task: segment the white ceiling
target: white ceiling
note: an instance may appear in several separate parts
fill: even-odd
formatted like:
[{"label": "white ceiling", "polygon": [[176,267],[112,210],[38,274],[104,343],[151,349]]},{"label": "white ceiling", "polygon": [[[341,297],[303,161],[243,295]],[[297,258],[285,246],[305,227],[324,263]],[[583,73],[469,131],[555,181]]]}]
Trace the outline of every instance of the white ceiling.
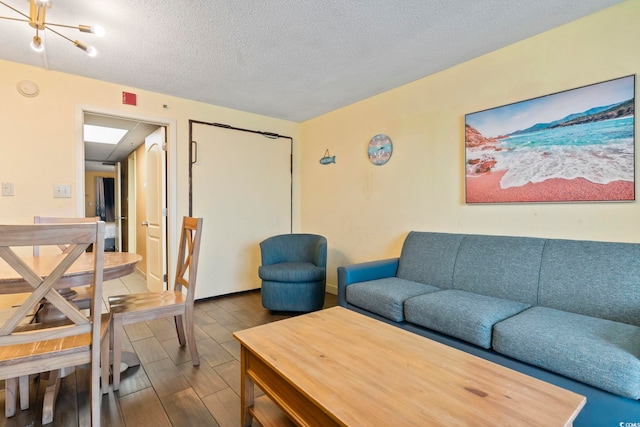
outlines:
[{"label": "white ceiling", "polygon": [[[27,23],[0,20],[0,58],[138,88],[298,122],[303,121],[439,71],[615,4],[622,0],[220,0],[52,0],[52,6],[47,13],[47,21],[66,24],[102,24],[108,33],[103,39],[69,29],[59,29],[65,36],[96,46],[99,56],[91,58],[57,35],[45,31],[45,54],[37,54],[28,47],[34,31]],[[24,0],[3,0],[14,7],[28,14],[28,3]],[[14,12],[0,5],[0,16],[16,16]]]}]

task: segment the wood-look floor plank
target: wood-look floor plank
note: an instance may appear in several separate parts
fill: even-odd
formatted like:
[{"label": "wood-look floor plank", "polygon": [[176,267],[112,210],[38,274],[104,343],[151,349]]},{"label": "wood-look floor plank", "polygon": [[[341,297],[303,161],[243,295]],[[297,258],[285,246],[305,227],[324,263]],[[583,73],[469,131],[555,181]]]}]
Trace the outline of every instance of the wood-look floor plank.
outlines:
[{"label": "wood-look floor plank", "polygon": [[200,325],[201,329],[206,333],[218,343],[221,343],[229,341],[234,340],[233,336],[231,331],[224,326],[216,322],[203,325]]},{"label": "wood-look floor plank", "polygon": [[194,334],[197,342],[198,341],[203,340],[207,340],[211,339],[200,327],[194,323],[193,327],[194,329]]},{"label": "wood-look floor plank", "polygon": [[170,395],[191,387],[189,383],[184,377],[180,371],[172,361],[168,358],[157,361],[148,363],[145,364],[145,369],[155,391],[162,401],[166,395]]},{"label": "wood-look floor plank", "polygon": [[219,427],[219,425],[215,420],[205,405],[192,388],[190,388],[174,393],[163,398],[161,400],[169,418],[174,426],[204,426]]},{"label": "wood-look floor plank", "polygon": [[204,397],[222,390],[229,386],[219,374],[211,367],[205,363],[194,367],[190,361],[176,366],[194,390],[200,397]]},{"label": "wood-look floor plank", "polygon": [[233,295],[231,296],[227,296],[229,297],[222,299],[220,299],[216,302],[218,303],[218,307],[223,309],[229,312],[233,312],[242,309],[242,307],[237,304],[236,299],[237,301],[237,296]]},{"label": "wood-look floor plank", "polygon": [[214,367],[236,359],[219,344],[212,339],[199,341],[197,343],[199,355],[202,364],[203,360],[211,366]]},{"label": "wood-look floor plank", "polygon": [[120,406],[126,426],[141,426],[158,427],[171,426],[170,421],[158,397],[153,388],[147,388],[120,398]]},{"label": "wood-look floor plank", "polygon": [[221,376],[224,380],[239,396],[241,392],[240,380],[240,362],[235,359],[229,362],[218,366],[214,368],[217,374]]},{"label": "wood-look floor plank", "polygon": [[237,393],[229,388],[202,398],[204,404],[220,426],[221,427],[237,427],[241,425],[240,417],[241,413],[240,406],[240,399]]},{"label": "wood-look floor plank", "polygon": [[209,309],[203,308],[209,316],[216,320],[219,324],[226,325],[238,322],[239,320],[234,316],[230,313],[220,308],[214,307],[213,309]]},{"label": "wood-look floor plank", "polygon": [[159,341],[163,341],[174,337],[177,341],[177,334],[174,320],[173,316],[168,318],[161,318],[146,322],[148,327],[152,331],[153,335]]},{"label": "wood-look floor plank", "polygon": [[117,392],[118,396],[121,397],[134,393],[152,386],[146,372],[142,366],[139,366],[130,368],[121,373],[121,381],[119,389]]},{"label": "wood-look floor plank", "polygon": [[145,322],[136,323],[124,326],[124,329],[130,341],[135,341],[153,337],[153,333],[152,331]]},{"label": "wood-look floor plank", "polygon": [[160,343],[165,351],[173,362],[176,365],[184,363],[192,360],[191,357],[190,351],[187,345],[181,347],[176,335],[176,337],[160,341]]},{"label": "wood-look floor plank", "polygon": [[240,350],[241,348],[240,343],[236,340],[232,340],[234,341],[230,341],[222,343],[221,342],[221,346],[228,352],[233,355],[233,356],[236,360],[240,360],[241,356]]},{"label": "wood-look floor plank", "polygon": [[136,341],[132,340],[132,344],[136,353],[143,364],[154,362],[163,359],[170,358],[162,346],[154,336]]},{"label": "wood-look floor plank", "polygon": [[206,325],[212,323],[217,323],[217,320],[213,317],[206,311],[201,309],[198,309],[198,307],[194,307],[194,323],[201,326]]}]

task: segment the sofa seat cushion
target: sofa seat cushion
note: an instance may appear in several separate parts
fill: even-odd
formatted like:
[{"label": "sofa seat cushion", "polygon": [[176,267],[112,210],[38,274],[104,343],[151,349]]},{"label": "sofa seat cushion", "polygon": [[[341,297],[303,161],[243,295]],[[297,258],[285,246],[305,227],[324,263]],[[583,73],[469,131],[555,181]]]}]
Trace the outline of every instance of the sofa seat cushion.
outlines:
[{"label": "sofa seat cushion", "polygon": [[491,344],[493,325],[530,307],[528,304],[456,290],[444,290],[440,292],[419,296],[409,299],[405,302],[405,316],[407,321],[466,341],[484,348],[490,348]]},{"label": "sofa seat cushion", "polygon": [[399,322],[404,321],[404,301],[409,298],[428,293],[440,291],[440,288],[433,286],[402,279],[395,277],[362,282],[350,285],[346,287],[346,298],[348,303],[382,316],[393,321]]},{"label": "sofa seat cushion", "polygon": [[325,280],[325,268],[317,266],[310,262],[284,262],[275,264],[259,266],[259,277],[263,280],[279,282],[312,282]]},{"label": "sofa seat cushion", "polygon": [[500,353],[631,399],[640,399],[640,328],[636,326],[538,306],[529,309],[513,317],[496,324],[494,328],[493,349]]}]

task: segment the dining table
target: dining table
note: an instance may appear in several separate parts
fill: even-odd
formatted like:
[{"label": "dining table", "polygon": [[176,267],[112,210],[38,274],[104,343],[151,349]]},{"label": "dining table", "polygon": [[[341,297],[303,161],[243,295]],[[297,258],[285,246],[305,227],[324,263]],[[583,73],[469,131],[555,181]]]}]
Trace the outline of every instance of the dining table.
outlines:
[{"label": "dining table", "polygon": [[[54,286],[66,298],[73,300],[76,294],[71,288],[91,285],[93,280],[93,252],[83,253]],[[5,307],[20,304],[20,294],[30,292],[31,286],[1,258],[0,261],[0,300]],[[127,252],[104,252],[103,286],[108,286],[108,281],[133,273],[137,265],[142,259],[141,255]],[[55,403],[61,378],[73,371],[62,370],[54,372],[50,372],[44,398],[42,424],[52,422],[55,409]],[[63,254],[44,254],[36,256],[30,255],[20,258],[37,274],[43,278],[47,276],[58,263]],[[123,364],[127,367],[137,366],[140,362],[134,353],[123,353]]]}]

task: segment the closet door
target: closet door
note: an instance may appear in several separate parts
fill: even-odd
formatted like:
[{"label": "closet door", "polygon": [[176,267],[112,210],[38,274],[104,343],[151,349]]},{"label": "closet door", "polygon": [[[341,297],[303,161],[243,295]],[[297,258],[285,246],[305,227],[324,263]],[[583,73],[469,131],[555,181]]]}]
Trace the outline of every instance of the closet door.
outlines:
[{"label": "closet door", "polygon": [[268,236],[291,233],[291,144],[289,139],[283,138],[273,139],[257,134],[203,124],[193,123],[191,140],[195,141],[192,170],[192,216],[204,218],[196,293],[196,299],[205,298],[259,288],[258,268],[260,264],[259,243]]}]

